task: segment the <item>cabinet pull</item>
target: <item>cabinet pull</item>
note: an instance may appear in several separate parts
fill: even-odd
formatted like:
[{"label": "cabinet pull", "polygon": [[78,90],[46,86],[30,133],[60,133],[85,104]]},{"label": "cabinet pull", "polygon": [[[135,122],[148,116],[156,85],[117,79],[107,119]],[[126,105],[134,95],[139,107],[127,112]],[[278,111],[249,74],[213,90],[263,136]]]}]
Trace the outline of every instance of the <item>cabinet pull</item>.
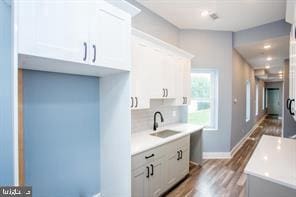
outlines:
[{"label": "cabinet pull", "polygon": [[181,104],[185,104],[185,97],[183,97],[183,103]]},{"label": "cabinet pull", "polygon": [[139,107],[138,106],[138,97],[135,97],[135,103],[136,101],[135,108]]},{"label": "cabinet pull", "polygon": [[180,159],[184,158],[183,157],[183,152],[184,151],[180,150]]},{"label": "cabinet pull", "polygon": [[133,108],[134,104],[134,100],[132,96],[131,98],[131,108]]},{"label": "cabinet pull", "polygon": [[145,159],[150,159],[148,158],[154,157],[154,154],[149,155],[151,156],[145,156]]},{"label": "cabinet pull", "polygon": [[94,63],[96,60],[96,45],[93,45],[94,55],[92,62]]},{"label": "cabinet pull", "polygon": [[187,104],[187,97],[185,97],[185,103],[183,104]]},{"label": "cabinet pull", "polygon": [[177,151],[178,156],[177,159],[178,160],[180,160],[180,151]]},{"label": "cabinet pull", "polygon": [[84,44],[84,56],[83,61],[86,61],[87,57],[87,43],[86,42],[82,43]]},{"label": "cabinet pull", "polygon": [[165,97],[165,89],[163,87],[162,91],[163,89],[163,93],[162,97]]},{"label": "cabinet pull", "polygon": [[149,178],[150,174],[150,172],[148,171],[150,171],[148,166],[146,166],[147,171],[147,175],[146,178]]},{"label": "cabinet pull", "polygon": [[149,175],[153,176],[154,174],[154,168],[153,164],[149,165],[151,166],[151,174]]},{"label": "cabinet pull", "polygon": [[289,105],[289,111],[292,116],[296,115],[294,114],[296,113],[292,112],[292,104],[295,100],[296,99],[291,99]]},{"label": "cabinet pull", "polygon": [[166,91],[166,96],[167,98],[169,93],[167,92],[169,92],[167,88]]},{"label": "cabinet pull", "polygon": [[289,108],[290,106],[290,100],[292,100],[288,98],[286,104],[287,109],[290,110]]}]

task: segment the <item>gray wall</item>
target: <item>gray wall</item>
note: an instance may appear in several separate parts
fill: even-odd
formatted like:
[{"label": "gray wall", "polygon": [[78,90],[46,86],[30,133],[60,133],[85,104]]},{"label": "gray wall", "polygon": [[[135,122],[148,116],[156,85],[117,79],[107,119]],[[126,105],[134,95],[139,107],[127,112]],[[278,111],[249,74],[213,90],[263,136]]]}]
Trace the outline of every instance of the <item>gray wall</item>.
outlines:
[{"label": "gray wall", "polygon": [[143,6],[134,0],[126,0],[131,3],[143,11],[132,19],[132,26],[137,29],[154,36],[164,41],[177,46],[178,44],[178,37],[179,29],[175,26],[167,21],[161,17]]},{"label": "gray wall", "polygon": [[231,82],[232,70],[232,32],[199,30],[185,30],[180,32],[179,43],[180,47],[197,56],[192,61],[192,68],[213,68],[218,70],[219,78],[219,102],[218,115],[219,113],[218,122],[218,130],[214,131],[204,131],[203,135],[204,143],[204,152],[226,152],[230,150],[231,109],[231,98],[232,92],[231,88],[232,80]]},{"label": "gray wall", "polygon": [[[254,71],[238,52],[234,48],[233,52],[232,77],[232,101],[237,98],[237,103],[232,102],[232,115],[231,138],[231,148],[233,148],[251,129],[261,117],[265,114],[265,110],[262,110],[262,94],[264,86],[264,82],[259,80],[255,79]],[[246,123],[246,81],[249,80],[251,85],[251,111],[250,120]],[[259,86],[258,105],[258,117],[255,113],[256,105],[256,82]]]},{"label": "gray wall", "polygon": [[233,41],[234,43],[234,47],[236,47],[260,41],[288,35],[290,34],[291,26],[291,25],[287,23],[283,20],[279,20],[281,21],[278,21],[267,24],[252,28],[240,31],[234,33]]},{"label": "gray wall", "polygon": [[282,101],[280,104],[280,112],[279,116],[282,116],[283,104],[284,100],[282,99],[283,95],[283,82],[266,82],[265,85],[266,88],[279,88],[280,94],[280,101]]},{"label": "gray wall", "polygon": [[283,133],[284,137],[288,137],[292,136],[296,134],[296,122],[290,114],[287,108],[286,107],[286,102],[289,97],[289,60],[285,61],[284,70],[284,94],[283,101],[284,99],[283,114]]}]

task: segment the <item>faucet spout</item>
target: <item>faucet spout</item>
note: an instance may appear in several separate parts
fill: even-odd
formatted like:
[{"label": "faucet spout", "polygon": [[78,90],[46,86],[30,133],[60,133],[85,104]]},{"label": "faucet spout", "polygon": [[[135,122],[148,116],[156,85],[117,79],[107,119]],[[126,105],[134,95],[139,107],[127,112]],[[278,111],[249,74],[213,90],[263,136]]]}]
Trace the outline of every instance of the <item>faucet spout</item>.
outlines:
[{"label": "faucet spout", "polygon": [[153,130],[156,131],[158,127],[158,122],[157,124],[156,118],[157,114],[159,114],[161,119],[161,122],[164,122],[164,119],[162,114],[160,114],[162,113],[158,111],[154,113],[154,117]]}]

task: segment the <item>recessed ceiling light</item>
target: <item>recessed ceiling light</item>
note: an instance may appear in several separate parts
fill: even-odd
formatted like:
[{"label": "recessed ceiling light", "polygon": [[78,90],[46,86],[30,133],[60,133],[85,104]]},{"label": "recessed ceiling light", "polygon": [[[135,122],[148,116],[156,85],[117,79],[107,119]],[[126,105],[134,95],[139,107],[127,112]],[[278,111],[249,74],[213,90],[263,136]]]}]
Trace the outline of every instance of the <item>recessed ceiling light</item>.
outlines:
[{"label": "recessed ceiling light", "polygon": [[264,68],[269,69],[270,67],[270,65],[268,64],[264,66],[266,67]]},{"label": "recessed ceiling light", "polygon": [[282,72],[281,70],[277,73],[282,74],[283,74],[283,70]]},{"label": "recessed ceiling light", "polygon": [[267,44],[268,45],[264,45],[264,49],[268,49],[271,48],[271,45]]},{"label": "recessed ceiling light", "polygon": [[267,57],[266,59],[267,61],[271,61],[272,59],[272,57]]},{"label": "recessed ceiling light", "polygon": [[209,11],[208,10],[204,10],[201,12],[201,16],[204,17],[205,17],[209,15]]}]

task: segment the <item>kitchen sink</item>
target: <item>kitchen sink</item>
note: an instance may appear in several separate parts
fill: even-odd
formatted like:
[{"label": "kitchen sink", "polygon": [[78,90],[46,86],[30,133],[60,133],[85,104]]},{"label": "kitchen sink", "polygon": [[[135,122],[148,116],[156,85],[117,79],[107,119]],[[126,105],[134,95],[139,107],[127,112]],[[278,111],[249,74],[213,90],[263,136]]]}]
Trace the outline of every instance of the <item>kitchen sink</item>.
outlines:
[{"label": "kitchen sink", "polygon": [[162,138],[166,138],[177,134],[181,132],[177,131],[171,130],[162,130],[164,131],[160,131],[155,133],[151,133],[150,135]]}]

